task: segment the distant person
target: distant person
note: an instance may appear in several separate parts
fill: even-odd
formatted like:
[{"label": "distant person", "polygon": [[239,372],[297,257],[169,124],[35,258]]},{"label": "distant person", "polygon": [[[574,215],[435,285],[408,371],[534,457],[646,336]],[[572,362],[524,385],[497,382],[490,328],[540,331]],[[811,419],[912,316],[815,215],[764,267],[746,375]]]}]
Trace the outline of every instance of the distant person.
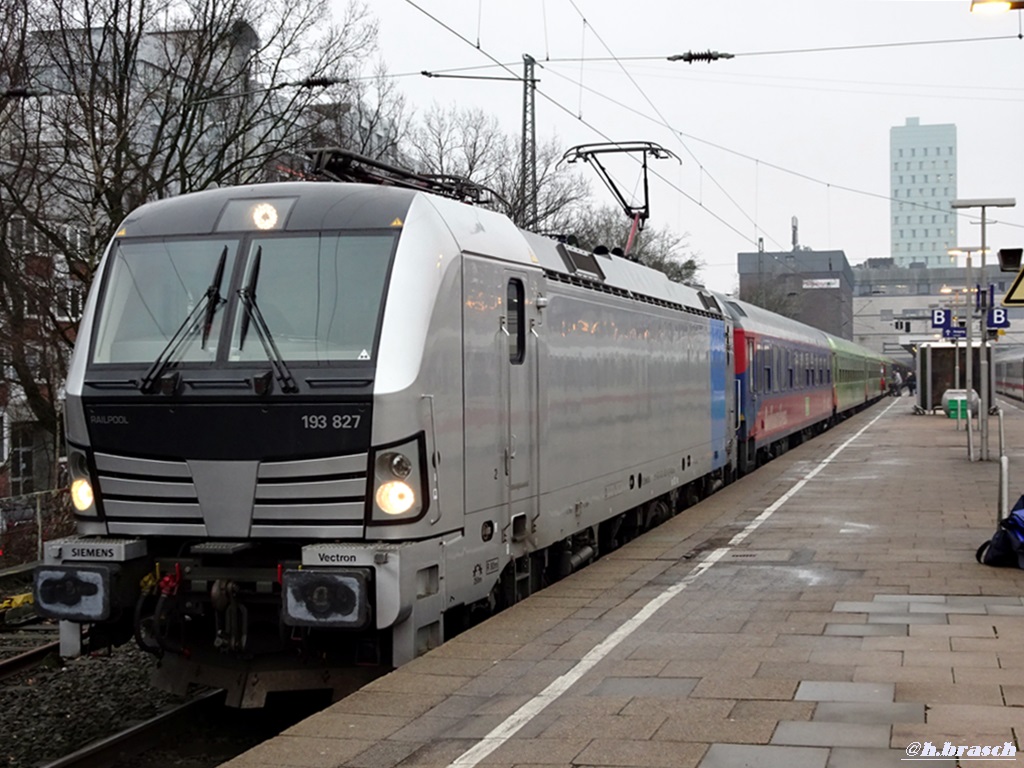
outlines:
[{"label": "distant person", "polygon": [[912,370],[911,372],[909,372],[905,382],[908,392],[909,396],[914,396],[916,388],[916,378],[915,374]]},{"label": "distant person", "polygon": [[893,373],[890,391],[891,396],[901,396],[901,392],[903,384],[903,380],[901,375],[897,369]]}]

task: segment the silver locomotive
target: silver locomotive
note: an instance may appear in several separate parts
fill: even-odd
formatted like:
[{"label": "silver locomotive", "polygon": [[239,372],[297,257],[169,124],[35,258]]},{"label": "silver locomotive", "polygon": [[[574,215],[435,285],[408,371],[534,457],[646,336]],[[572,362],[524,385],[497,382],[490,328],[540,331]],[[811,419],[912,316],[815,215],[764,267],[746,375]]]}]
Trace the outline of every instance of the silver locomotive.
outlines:
[{"label": "silver locomotive", "polygon": [[235,706],[259,706],[269,691],[339,686],[357,668],[389,669],[438,645],[474,618],[515,602],[669,516],[735,474],[737,417],[733,368],[733,320],[718,298],[618,256],[591,253],[517,228],[503,215],[417,190],[359,184],[297,182],[210,190],[144,205],[127,217],[105,254],[88,300],[67,384],[66,427],[78,536],[49,543],[33,587],[39,611],[61,620],[64,654],[132,639],[159,656],[156,684],[178,690],[193,682],[225,687]]}]

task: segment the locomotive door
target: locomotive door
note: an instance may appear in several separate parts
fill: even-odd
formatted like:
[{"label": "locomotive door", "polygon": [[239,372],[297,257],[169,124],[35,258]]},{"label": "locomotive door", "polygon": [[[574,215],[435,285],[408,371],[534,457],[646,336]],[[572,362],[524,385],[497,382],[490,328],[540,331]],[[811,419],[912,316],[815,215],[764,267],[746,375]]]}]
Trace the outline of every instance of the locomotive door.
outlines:
[{"label": "locomotive door", "polygon": [[504,270],[504,312],[501,319],[501,331],[506,343],[503,352],[503,396],[506,414],[505,427],[504,465],[506,500],[508,506],[513,540],[524,535],[532,512],[531,500],[536,497],[538,461],[537,430],[537,336],[533,314],[536,310],[534,302],[527,299],[537,293],[532,287],[529,272],[514,270]]}]

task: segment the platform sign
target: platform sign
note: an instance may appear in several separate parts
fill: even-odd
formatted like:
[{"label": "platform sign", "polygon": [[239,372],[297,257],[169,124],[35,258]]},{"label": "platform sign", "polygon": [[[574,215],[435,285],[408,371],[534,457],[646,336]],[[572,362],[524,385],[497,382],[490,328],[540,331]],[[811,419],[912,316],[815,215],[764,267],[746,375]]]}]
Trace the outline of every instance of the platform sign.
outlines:
[{"label": "platform sign", "polygon": [[1007,307],[1024,306],[1024,269],[1021,269],[1018,273],[1009,289],[1001,302],[1002,306]]},{"label": "platform sign", "polygon": [[951,326],[952,314],[948,308],[933,308],[931,311],[931,327],[947,329]]},{"label": "platform sign", "polygon": [[943,329],[943,337],[957,339],[963,338],[965,339],[967,335],[967,329],[960,327],[947,327]]},{"label": "platform sign", "polygon": [[987,328],[1003,329],[1011,327],[1007,309],[1003,308],[992,308],[988,310],[987,323]]}]

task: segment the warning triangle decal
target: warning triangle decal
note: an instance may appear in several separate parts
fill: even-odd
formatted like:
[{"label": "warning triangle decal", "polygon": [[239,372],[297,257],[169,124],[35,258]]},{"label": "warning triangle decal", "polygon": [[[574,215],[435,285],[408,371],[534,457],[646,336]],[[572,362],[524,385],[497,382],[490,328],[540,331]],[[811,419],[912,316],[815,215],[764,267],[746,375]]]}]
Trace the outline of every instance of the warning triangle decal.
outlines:
[{"label": "warning triangle decal", "polygon": [[1024,278],[1024,269],[1021,269],[1018,273],[1009,289],[1001,302],[1002,306],[1009,307],[1024,306],[1024,287],[1022,278]]},{"label": "warning triangle decal", "polygon": [[363,349],[365,350],[362,350],[357,359],[360,360],[370,360],[370,356],[367,350]]},{"label": "warning triangle decal", "polygon": [[399,227],[403,226],[403,221],[398,217],[396,217],[391,223],[392,228],[393,227]]}]

